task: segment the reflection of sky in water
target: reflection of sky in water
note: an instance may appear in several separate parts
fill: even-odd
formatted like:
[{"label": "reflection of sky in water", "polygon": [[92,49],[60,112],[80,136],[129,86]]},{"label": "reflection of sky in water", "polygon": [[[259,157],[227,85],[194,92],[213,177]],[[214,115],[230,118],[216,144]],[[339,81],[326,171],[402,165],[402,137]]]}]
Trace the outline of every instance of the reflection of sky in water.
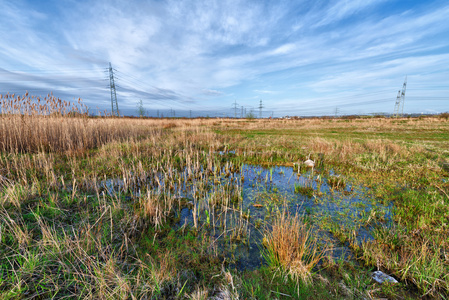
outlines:
[{"label": "reflection of sky in water", "polygon": [[[327,180],[330,176],[338,176],[330,172],[327,177],[319,172],[310,170],[300,175],[290,167],[277,166],[270,168],[265,168],[257,166],[243,165],[240,173],[245,178],[241,187],[242,191],[243,201],[238,209],[250,217],[248,227],[250,239],[248,243],[237,243],[234,247],[233,255],[237,258],[236,266],[240,269],[250,269],[260,266],[263,260],[260,252],[263,226],[269,226],[271,218],[279,208],[285,208],[293,215],[297,212],[310,220],[317,235],[322,242],[332,241],[338,245],[327,228],[331,222],[354,230],[358,242],[373,238],[370,234],[371,225],[364,224],[374,210],[376,216],[380,216],[391,223],[390,207],[386,207],[380,204],[370,195],[368,189],[352,186],[347,183],[344,189],[334,190],[328,185]],[[184,208],[181,212],[179,227],[186,223],[193,224],[192,210]],[[315,195],[310,197],[295,192],[295,185],[312,187]],[[334,257],[348,256],[348,249],[345,245],[335,246],[333,253]],[[240,217],[240,212],[228,211],[228,220],[234,220]],[[229,182],[229,179],[222,178],[221,183]],[[190,197],[189,193],[185,193],[185,197]],[[219,237],[218,231],[217,229],[215,237]]]}]

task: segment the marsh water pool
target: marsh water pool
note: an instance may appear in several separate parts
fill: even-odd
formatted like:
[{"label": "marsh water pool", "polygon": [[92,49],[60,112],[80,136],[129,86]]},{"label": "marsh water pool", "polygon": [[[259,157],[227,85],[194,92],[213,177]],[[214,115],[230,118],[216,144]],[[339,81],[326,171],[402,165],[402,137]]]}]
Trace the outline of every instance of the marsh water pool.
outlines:
[{"label": "marsh water pool", "polygon": [[[277,214],[282,213],[300,217],[310,225],[313,235],[322,249],[326,249],[327,256],[336,259],[351,259],[353,256],[347,240],[339,238],[337,233],[344,230],[351,232],[353,242],[360,244],[364,241],[373,240],[372,231],[376,226],[392,226],[392,203],[386,205],[374,196],[368,188],[352,184],[349,180],[333,172],[319,169],[302,169],[298,167],[275,166],[269,167],[243,164],[237,168],[225,167],[215,171],[214,176],[199,175],[196,179],[191,170],[186,169],[182,171],[172,170],[171,179],[174,183],[171,188],[167,188],[167,174],[156,173],[160,184],[157,189],[154,184],[147,188],[155,190],[155,194],[164,194],[179,199],[179,209],[175,211],[174,219],[178,220],[174,225],[177,230],[190,226],[206,233],[211,239],[214,248],[227,256],[229,263],[239,269],[255,269],[266,263],[263,254],[263,231],[268,230]],[[123,179],[106,179],[98,184],[109,195],[117,194],[126,187]],[[140,197],[139,192],[135,195]]]},{"label": "marsh water pool", "polygon": [[[344,178],[330,171],[310,170],[302,173],[292,167],[276,166],[267,168],[262,166],[242,165],[239,172],[226,176],[222,176],[219,181],[215,181],[205,197],[207,201],[195,200],[194,194],[188,188],[182,196],[190,200],[191,206],[180,209],[178,228],[188,225],[193,226],[195,213],[203,226],[215,240],[217,247],[228,249],[229,260],[239,269],[250,269],[260,267],[265,261],[262,252],[263,229],[269,229],[272,221],[277,213],[286,213],[304,218],[311,226],[314,236],[323,247],[328,249],[328,255],[336,259],[341,258],[347,259],[352,256],[347,242],[342,242],[331,233],[336,229],[341,228],[350,229],[357,243],[372,239],[371,230],[381,223],[385,226],[390,226],[392,221],[392,204],[384,205],[373,196],[367,188],[352,185]],[[240,199],[223,208],[212,207],[210,199],[215,197],[223,187],[237,186]],[[216,212],[213,219],[212,212]]]}]

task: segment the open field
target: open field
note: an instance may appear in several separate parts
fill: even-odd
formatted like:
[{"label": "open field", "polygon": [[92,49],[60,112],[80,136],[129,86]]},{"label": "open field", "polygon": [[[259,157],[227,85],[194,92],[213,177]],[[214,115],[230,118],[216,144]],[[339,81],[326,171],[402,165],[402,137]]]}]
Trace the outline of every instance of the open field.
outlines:
[{"label": "open field", "polygon": [[[88,298],[125,299],[286,299],[299,298],[316,299],[449,297],[449,121],[442,117],[391,119],[381,118],[281,120],[88,118],[56,104],[53,111],[43,112],[20,103],[14,112],[12,103],[2,102],[8,113],[0,116],[0,299]],[[396,278],[399,284],[379,284],[371,279],[371,271],[380,270]],[[46,109],[58,101],[50,96],[44,100]],[[313,171],[302,163],[309,158],[316,162]],[[33,102],[26,97],[15,103]]]}]

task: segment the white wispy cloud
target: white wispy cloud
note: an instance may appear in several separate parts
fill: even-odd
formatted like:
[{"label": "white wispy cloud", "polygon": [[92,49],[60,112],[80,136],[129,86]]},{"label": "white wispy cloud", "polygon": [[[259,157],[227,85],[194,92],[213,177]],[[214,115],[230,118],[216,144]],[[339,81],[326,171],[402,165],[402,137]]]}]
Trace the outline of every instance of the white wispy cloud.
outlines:
[{"label": "white wispy cloud", "polygon": [[326,10],[324,14],[316,24],[313,25],[317,27],[337,22],[369,8],[375,5],[387,1],[385,0],[340,0],[338,1],[334,1],[332,6]]},{"label": "white wispy cloud", "polygon": [[208,89],[204,89],[203,88],[202,93],[209,96],[216,96],[223,95],[223,92],[216,90]]},{"label": "white wispy cloud", "polygon": [[275,94],[276,92],[277,91],[265,90],[254,90],[254,92],[262,94]]}]

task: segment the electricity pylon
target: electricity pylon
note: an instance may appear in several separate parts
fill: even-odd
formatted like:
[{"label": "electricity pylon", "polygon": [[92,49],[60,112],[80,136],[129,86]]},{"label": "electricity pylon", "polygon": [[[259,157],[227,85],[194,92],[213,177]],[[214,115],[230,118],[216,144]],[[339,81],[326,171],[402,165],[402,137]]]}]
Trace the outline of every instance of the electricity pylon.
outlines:
[{"label": "electricity pylon", "polygon": [[117,101],[116,90],[113,71],[110,61],[109,63],[109,73],[110,85],[111,97],[111,101],[112,115],[115,116],[119,116],[118,102]]},{"label": "electricity pylon", "polygon": [[234,118],[237,118],[237,114],[238,104],[236,103],[236,99],[233,105],[234,111]]},{"label": "electricity pylon", "polygon": [[259,118],[262,118],[262,108],[264,108],[262,104],[262,100],[260,100],[259,109]]},{"label": "electricity pylon", "polygon": [[398,92],[395,104],[394,112],[393,116],[397,118],[397,117],[401,117],[403,116],[403,112],[405,99],[406,86],[407,80],[407,76],[406,76],[403,84],[402,91],[400,89]]}]

